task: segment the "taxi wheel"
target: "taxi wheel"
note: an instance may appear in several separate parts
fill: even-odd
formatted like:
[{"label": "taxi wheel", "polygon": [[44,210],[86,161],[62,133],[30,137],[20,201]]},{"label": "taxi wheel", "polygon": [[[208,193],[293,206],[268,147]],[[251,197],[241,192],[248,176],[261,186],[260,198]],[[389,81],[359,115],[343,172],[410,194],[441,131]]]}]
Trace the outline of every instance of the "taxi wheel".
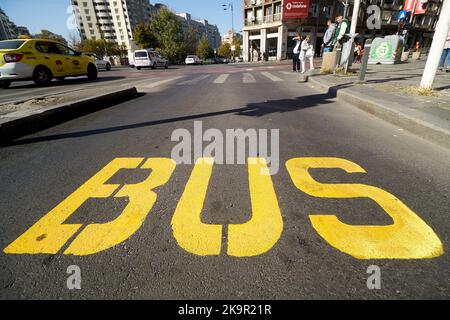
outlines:
[{"label": "taxi wheel", "polygon": [[33,76],[33,81],[38,85],[44,85],[48,84],[52,81],[53,77],[53,76],[51,72],[48,68],[42,66],[38,66],[34,71]]},{"label": "taxi wheel", "polygon": [[169,67],[167,63],[165,65],[165,69],[168,69]]},{"label": "taxi wheel", "polygon": [[7,88],[11,85],[11,81],[5,80],[1,81],[0,82],[0,88],[6,89]]},{"label": "taxi wheel", "polygon": [[90,64],[88,65],[87,76],[89,80],[97,80],[98,76],[98,71],[96,67],[94,65]]},{"label": "taxi wheel", "polygon": [[112,68],[110,64],[107,64],[106,67],[106,71],[111,71]]}]

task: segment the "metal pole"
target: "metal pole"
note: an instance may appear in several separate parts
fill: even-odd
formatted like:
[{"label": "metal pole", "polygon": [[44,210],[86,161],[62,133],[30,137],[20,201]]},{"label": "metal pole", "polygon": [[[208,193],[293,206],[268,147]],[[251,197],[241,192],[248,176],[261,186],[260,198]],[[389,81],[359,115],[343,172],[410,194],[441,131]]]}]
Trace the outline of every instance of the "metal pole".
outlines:
[{"label": "metal pole", "polygon": [[367,39],[364,48],[364,54],[361,63],[359,78],[360,83],[361,82],[364,82],[367,69],[368,62],[372,45],[372,39]]},{"label": "metal pole", "polygon": [[435,33],[433,39],[432,45],[430,50],[424,71],[420,86],[423,88],[430,89],[433,84],[443,50],[449,32],[450,26],[450,0],[444,0],[436,27]]},{"label": "metal pole", "polygon": [[360,6],[361,0],[355,0],[353,10],[351,25],[350,30],[350,34],[352,34],[356,33],[358,18]]},{"label": "metal pole", "polygon": [[[356,32],[358,20],[359,12],[361,1],[362,0],[355,0],[354,3],[352,17],[350,29],[350,34],[355,34]],[[354,46],[354,38],[352,38],[348,41],[350,42],[349,46],[351,47],[350,50],[350,56],[345,65],[345,72],[347,72],[348,68],[352,64],[353,60]]]}]

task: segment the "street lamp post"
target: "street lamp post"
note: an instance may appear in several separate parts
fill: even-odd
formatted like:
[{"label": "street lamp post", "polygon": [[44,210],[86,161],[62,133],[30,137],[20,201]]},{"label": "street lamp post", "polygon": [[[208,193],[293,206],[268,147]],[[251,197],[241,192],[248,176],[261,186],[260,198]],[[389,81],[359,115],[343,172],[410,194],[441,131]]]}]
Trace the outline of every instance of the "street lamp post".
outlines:
[{"label": "street lamp post", "polygon": [[230,4],[223,4],[222,6],[226,12],[229,8],[231,10],[232,24],[232,44],[234,44],[234,8],[233,3],[228,3]]}]

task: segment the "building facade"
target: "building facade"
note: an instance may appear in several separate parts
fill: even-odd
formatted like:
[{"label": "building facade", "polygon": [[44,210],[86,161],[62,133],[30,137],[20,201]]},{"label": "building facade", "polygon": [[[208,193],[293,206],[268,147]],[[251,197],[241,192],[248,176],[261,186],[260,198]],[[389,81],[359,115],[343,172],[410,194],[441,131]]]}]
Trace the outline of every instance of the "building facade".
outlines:
[{"label": "building facade", "polygon": [[[326,28],[326,19],[334,19],[339,15],[351,14],[353,9],[351,5],[346,8],[340,0],[309,0],[309,14],[307,18],[299,19],[285,19],[283,10],[286,0],[243,0],[244,25],[243,30],[243,55],[245,61],[257,61],[263,56],[270,60],[281,60],[291,58],[293,54],[293,38],[298,31],[304,36],[308,35],[312,36],[316,54],[320,53],[321,46]],[[358,21],[357,32],[359,36],[356,41],[364,42],[367,38],[396,34],[399,27],[397,19],[399,12],[403,8],[405,0],[362,0]],[[416,15],[413,19],[408,45],[410,46],[418,41],[425,50],[430,47],[436,24],[442,6],[443,0],[428,0],[427,9],[424,14]],[[381,29],[368,30],[366,22],[369,16],[366,12],[366,8],[371,5],[377,5],[381,11]]]},{"label": "building facade", "polygon": [[149,23],[151,19],[151,15],[154,9],[148,0],[72,0],[72,4],[76,9],[78,25],[81,39],[85,40],[90,39],[104,39],[112,41],[125,46],[131,51],[138,49],[133,40],[133,31],[136,25],[143,23]]},{"label": "building facade", "polygon": [[180,21],[182,25],[183,32],[186,34],[188,33],[189,29],[193,28],[196,33],[196,39],[199,40],[204,35],[205,35],[210,45],[213,49],[217,49],[221,43],[221,36],[218,27],[214,25],[209,24],[207,20],[202,19],[202,20],[193,19],[189,13],[180,13],[176,14]]},{"label": "building facade", "polygon": [[222,43],[227,43],[231,45],[233,45],[233,40],[236,39],[240,39],[242,44],[242,35],[239,33],[234,32],[230,29],[229,31],[228,29],[228,33],[222,36]]},{"label": "building facade", "polygon": [[17,38],[19,34],[17,26],[11,21],[4,11],[0,8],[0,40],[5,40]]}]

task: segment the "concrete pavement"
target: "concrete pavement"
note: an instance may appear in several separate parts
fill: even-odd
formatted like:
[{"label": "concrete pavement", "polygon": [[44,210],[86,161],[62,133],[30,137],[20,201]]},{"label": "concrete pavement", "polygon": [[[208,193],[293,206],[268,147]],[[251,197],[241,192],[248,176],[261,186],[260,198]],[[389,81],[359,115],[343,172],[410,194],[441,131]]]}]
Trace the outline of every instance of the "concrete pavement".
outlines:
[{"label": "concrete pavement", "polygon": [[[157,86],[141,78],[145,96],[83,117],[17,140],[9,146],[0,149],[0,213],[0,246],[4,250],[61,203],[81,186],[116,158],[170,158],[172,149],[176,144],[170,138],[174,130],[184,128],[192,132],[195,120],[202,120],[204,128],[229,129],[235,128],[280,129],[280,172],[271,178],[283,221],[280,239],[264,254],[239,258],[227,254],[231,232],[226,226],[250,222],[255,205],[264,200],[264,195],[251,205],[249,187],[251,182],[245,165],[215,165],[209,184],[201,217],[203,224],[224,225],[221,254],[203,256],[191,253],[181,246],[172,229],[173,217],[193,172],[194,165],[178,165],[167,182],[155,189],[158,198],[153,208],[145,213],[141,226],[130,237],[109,249],[85,256],[63,254],[79,233],[69,239],[56,254],[0,253],[0,298],[33,298],[104,299],[119,298],[176,299],[361,299],[448,298],[450,294],[449,256],[446,252],[450,242],[448,214],[450,187],[450,151],[350,106],[298,82],[298,75],[290,73],[288,68],[213,66],[208,69],[194,68],[188,73],[173,72]],[[285,165],[287,161],[299,157],[339,158],[359,164],[367,173],[349,173],[336,169],[315,169],[310,172],[321,183],[365,184],[379,188],[394,195],[417,215],[442,242],[443,254],[425,259],[410,258],[394,259],[363,259],[355,257],[332,245],[315,228],[309,217],[319,213],[336,215],[340,221],[353,226],[383,226],[392,224],[393,220],[381,207],[367,197],[338,199],[312,196],[296,187]],[[64,225],[82,225],[82,231],[93,224],[103,224],[118,218],[130,200],[117,195],[106,198],[94,197],[87,200],[63,221]],[[148,176],[148,169],[122,169],[106,182],[122,186],[144,181]],[[67,266],[80,266],[82,278],[82,290],[71,291],[66,288]],[[380,266],[382,276],[382,290],[368,290],[366,269],[371,265]],[[37,243],[46,243],[56,229],[51,228],[36,238]],[[405,237],[414,244],[419,234],[406,232]],[[357,245],[361,240],[349,234],[348,246]],[[28,248],[20,247],[24,251],[34,251],[32,240]],[[64,212],[72,210],[69,206],[61,205]],[[420,247],[429,243],[416,243]],[[90,240],[96,241],[99,233]]]}]

